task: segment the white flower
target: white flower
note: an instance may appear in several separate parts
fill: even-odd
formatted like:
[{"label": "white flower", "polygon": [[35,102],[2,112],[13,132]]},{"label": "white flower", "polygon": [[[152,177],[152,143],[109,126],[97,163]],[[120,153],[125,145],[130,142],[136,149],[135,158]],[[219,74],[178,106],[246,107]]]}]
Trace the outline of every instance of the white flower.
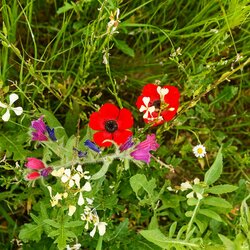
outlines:
[{"label": "white flower", "polygon": [[193,152],[197,158],[198,157],[203,158],[206,154],[206,148],[202,145],[200,144],[198,145],[193,148]]},{"label": "white flower", "polygon": [[71,216],[75,213],[76,209],[77,208],[73,205],[69,205],[69,208],[68,215]]},{"label": "white flower", "polygon": [[50,194],[51,200],[50,199],[51,205],[52,207],[56,206],[58,204],[59,200],[62,200],[62,197],[66,195],[62,194],[61,194],[57,192],[55,196],[52,195],[52,190],[51,186],[47,186],[48,189]]},{"label": "white flower", "polygon": [[163,100],[164,102],[164,98],[167,93],[168,95],[169,89],[167,88],[161,88],[159,85],[157,88],[157,91],[160,96],[160,100]]},{"label": "white flower", "polygon": [[103,222],[99,222],[99,216],[98,218],[98,222],[95,223],[94,226],[93,230],[90,232],[90,236],[93,237],[94,237],[96,230],[97,227],[98,229],[99,235],[102,236],[104,235],[106,231],[106,227],[107,223]]},{"label": "white flower", "polygon": [[148,119],[149,118],[149,114],[152,115],[152,114],[155,110],[155,106],[151,106],[151,107],[148,106],[150,101],[150,97],[143,97],[142,100],[144,104],[144,107],[142,104],[139,110],[141,112],[142,112],[146,111],[143,116],[144,119]]},{"label": "white flower", "polygon": [[180,191],[181,189],[181,191],[185,191],[189,189],[192,189],[192,186],[189,181],[184,182],[186,183],[181,183]]},{"label": "white flower", "polygon": [[[110,34],[118,33],[118,31],[116,31],[116,30],[118,26],[120,21],[119,20],[120,11],[117,7],[117,9],[113,14],[111,11],[111,14],[109,18],[110,18],[110,20],[107,25],[107,30],[108,34],[110,31]],[[115,17],[116,15],[116,19]]]},{"label": "white flower", "polygon": [[55,176],[56,177],[61,177],[63,174],[65,170],[63,167],[57,170],[53,170],[51,173],[51,175]]},{"label": "white flower", "polygon": [[11,107],[14,102],[19,99],[18,95],[14,93],[12,93],[11,95],[10,93],[9,100],[9,104],[5,104],[1,102],[0,103],[0,107],[6,109],[6,111],[4,115],[2,117],[3,121],[7,122],[10,118],[10,110],[14,111],[17,116],[20,116],[23,112],[23,108],[21,107]]},{"label": "white flower", "polygon": [[81,178],[79,174],[77,173],[72,176],[71,175],[71,171],[70,169],[66,169],[65,168],[64,173],[61,178],[61,181],[64,183],[68,182],[69,187],[72,188],[75,184],[79,189],[80,187],[80,180]]},{"label": "white flower", "polygon": [[71,247],[68,245],[66,246],[66,250],[79,250],[81,248],[81,244],[79,243],[76,244]]}]

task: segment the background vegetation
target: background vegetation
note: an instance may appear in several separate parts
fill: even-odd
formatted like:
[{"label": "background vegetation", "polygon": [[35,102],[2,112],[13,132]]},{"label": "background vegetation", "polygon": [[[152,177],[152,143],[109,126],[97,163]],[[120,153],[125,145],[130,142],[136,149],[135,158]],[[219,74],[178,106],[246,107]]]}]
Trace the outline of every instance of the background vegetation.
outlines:
[{"label": "background vegetation", "polygon": [[[38,186],[32,187],[24,180],[22,171],[26,158],[31,155],[40,156],[43,152],[38,149],[33,153],[29,136],[30,121],[38,118],[41,112],[41,108],[50,111],[62,124],[68,136],[75,134],[82,136],[86,133],[89,115],[106,102],[112,102],[119,106],[123,106],[131,110],[135,118],[135,133],[145,125],[135,105],[136,100],[145,84],[150,83],[157,83],[163,86],[169,84],[177,86],[181,94],[180,107],[177,117],[170,122],[149,130],[155,133],[161,146],[157,152],[157,157],[175,168],[175,174],[155,161],[151,162],[150,167],[139,168],[132,164],[130,170],[117,177],[115,167],[111,169],[110,177],[100,191],[100,199],[102,203],[110,183],[120,183],[116,192],[107,199],[105,205],[106,217],[113,218],[103,242],[103,249],[156,249],[165,247],[148,242],[147,237],[138,233],[142,229],[147,230],[154,212],[147,208],[147,202],[139,205],[138,198],[130,184],[130,178],[137,173],[145,175],[148,179],[154,178],[156,182],[155,190],[160,193],[164,184],[174,187],[198,177],[202,180],[205,173],[213,163],[222,144],[223,164],[223,172],[217,184],[229,184],[239,187],[233,192],[220,195],[233,205],[225,214],[221,223],[211,217],[204,229],[191,237],[203,239],[202,246],[208,249],[219,246],[223,249],[248,249],[250,240],[249,232],[250,218],[247,202],[249,197],[249,143],[249,115],[250,93],[249,89],[250,51],[250,6],[248,0],[193,1],[119,0],[81,0],[77,1],[35,0],[2,0],[0,16],[1,29],[0,34],[1,45],[0,58],[0,101],[4,102],[10,93],[17,92],[20,98],[19,103],[25,111],[21,117],[12,117],[11,122],[0,122],[0,202],[0,249],[18,249],[16,240],[23,225],[31,220],[29,213],[31,209],[38,211],[36,203],[43,193]],[[172,237],[177,235],[178,230],[187,222],[185,197],[178,194],[166,194],[161,200],[165,208],[158,212],[157,219],[159,226],[164,234],[172,228]],[[53,249],[53,240],[43,237],[40,243],[35,240],[24,243],[23,249]],[[206,158],[198,159],[193,156],[192,148],[200,142],[205,145],[208,152]],[[83,237],[80,241],[86,249],[94,249],[97,243],[97,239]],[[111,33],[107,24],[114,19],[118,28]],[[117,20],[117,8],[121,10]],[[43,248],[41,242],[48,247]]]}]

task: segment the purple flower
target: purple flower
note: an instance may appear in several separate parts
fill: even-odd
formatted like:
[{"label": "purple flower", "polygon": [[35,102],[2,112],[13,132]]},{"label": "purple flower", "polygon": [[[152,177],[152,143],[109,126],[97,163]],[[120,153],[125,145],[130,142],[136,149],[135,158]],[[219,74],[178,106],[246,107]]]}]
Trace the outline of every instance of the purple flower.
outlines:
[{"label": "purple flower", "polygon": [[132,140],[132,136],[130,136],[125,143],[120,146],[119,149],[121,152],[122,152],[130,148],[134,145],[134,142]]},{"label": "purple flower", "polygon": [[32,132],[32,140],[35,141],[47,141],[48,139],[46,135],[45,134],[46,130],[46,126],[43,120],[43,116],[42,116],[37,120],[35,120],[31,122],[31,127],[35,129],[37,131]]},{"label": "purple flower", "polygon": [[152,150],[154,151],[158,149],[159,145],[156,141],[155,134],[151,134],[153,135],[147,135],[147,136],[146,140],[143,141],[136,146],[135,149],[130,155],[136,160],[145,161],[143,162],[149,163],[151,157],[150,150]]},{"label": "purple flower", "polygon": [[[33,120],[31,123],[31,127],[36,130],[32,132],[32,140],[35,141],[47,141],[49,135],[49,138],[53,141],[57,141],[57,137],[56,139],[54,128],[51,128],[45,124],[43,120],[43,116],[42,116],[37,120]],[[48,137],[47,135],[48,133]]]},{"label": "purple flower", "polygon": [[46,129],[48,133],[51,140],[53,141],[57,141],[57,137],[56,139],[54,128],[50,128],[49,126],[46,126]]},{"label": "purple flower", "polygon": [[101,153],[101,151],[97,145],[93,142],[89,140],[86,140],[84,143],[85,147],[86,146],[92,150],[98,153]]}]

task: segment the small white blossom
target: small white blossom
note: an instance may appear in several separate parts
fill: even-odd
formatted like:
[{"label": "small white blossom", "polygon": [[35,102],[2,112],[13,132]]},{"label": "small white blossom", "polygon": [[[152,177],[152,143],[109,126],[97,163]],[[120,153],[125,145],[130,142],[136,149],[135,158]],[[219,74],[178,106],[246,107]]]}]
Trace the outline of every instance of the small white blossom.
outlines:
[{"label": "small white blossom", "polygon": [[109,18],[110,18],[110,20],[107,25],[107,32],[111,34],[117,33],[119,32],[115,30],[119,27],[118,26],[120,21],[119,20],[120,10],[118,7],[117,9],[113,14],[111,11],[111,14]]},{"label": "small white blossom", "polygon": [[185,191],[189,189],[192,189],[192,186],[189,181],[184,182],[186,183],[181,183],[180,191],[181,189],[181,191]]},{"label": "small white blossom", "polygon": [[75,213],[76,209],[77,208],[73,205],[69,205],[69,208],[68,215],[71,216]]},{"label": "small white blossom", "polygon": [[167,88],[161,88],[159,85],[157,88],[157,92],[160,96],[160,100],[164,101],[164,99],[165,95],[169,93],[169,89]]},{"label": "small white blossom", "polygon": [[146,111],[143,116],[144,119],[148,119],[150,114],[151,116],[152,114],[155,110],[155,106],[151,106],[151,107],[148,106],[150,101],[150,97],[143,97],[142,100],[144,104],[143,106],[142,104],[139,110],[141,112],[142,112]]},{"label": "small white blossom", "polygon": [[94,237],[96,230],[97,227],[98,229],[99,235],[102,236],[104,235],[106,231],[106,227],[107,223],[103,222],[97,222],[99,223],[95,223],[94,226],[93,230],[90,232],[90,236],[93,237]]},{"label": "small white blossom", "polygon": [[57,192],[55,196],[52,195],[52,190],[51,186],[47,186],[48,189],[50,194],[51,200],[50,199],[51,205],[52,207],[56,206],[58,204],[59,200],[62,200],[63,194],[61,194]]},{"label": "small white blossom", "polygon": [[71,247],[68,245],[66,246],[66,250],[79,250],[81,248],[81,244],[79,243],[76,244]]},{"label": "small white blossom", "polygon": [[200,144],[198,145],[193,148],[193,152],[196,157],[198,157],[203,158],[206,154],[206,148],[202,145]]},{"label": "small white blossom", "polygon": [[15,101],[19,99],[18,95],[14,93],[12,93],[11,95],[10,93],[9,100],[9,104],[7,104],[0,102],[0,107],[6,109],[6,111],[2,117],[3,121],[7,122],[10,118],[10,110],[14,111],[17,116],[20,116],[23,112],[23,108],[21,107],[12,107],[12,105]]}]

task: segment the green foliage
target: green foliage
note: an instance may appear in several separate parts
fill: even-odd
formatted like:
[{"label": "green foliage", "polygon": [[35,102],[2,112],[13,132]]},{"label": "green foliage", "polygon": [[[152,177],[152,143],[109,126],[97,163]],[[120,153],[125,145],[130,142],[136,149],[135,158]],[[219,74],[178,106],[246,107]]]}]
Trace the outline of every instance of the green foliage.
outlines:
[{"label": "green foliage", "polygon": [[[6,103],[11,92],[19,95],[18,106],[23,107],[24,113],[16,117],[12,109],[10,121],[4,123],[1,119],[6,110],[0,106],[0,225],[0,249],[19,249],[22,243],[23,249],[65,249],[68,243],[71,247],[79,241],[84,249],[137,249],[148,250],[157,249],[248,249],[250,244],[249,185],[249,132],[250,124],[249,120],[250,8],[248,0],[210,1],[151,1],[94,0],[62,1],[3,0],[0,9],[1,20],[0,37],[0,101]],[[93,140],[93,132],[88,125],[90,115],[106,102],[111,102],[133,111],[134,121],[133,131],[136,143],[144,139],[147,134],[155,133],[160,147],[153,155],[148,166],[140,161],[132,161],[129,153],[120,154],[118,146],[103,149],[100,155],[83,145],[87,139]],[[144,123],[142,115],[134,105],[145,83],[155,83],[161,86],[174,84],[180,91],[181,95],[179,111],[174,119],[160,126],[150,127]],[[91,191],[83,193],[85,206],[79,206],[72,217],[68,215],[69,205],[77,204],[79,194],[76,187],[69,191],[66,183],[62,184],[60,177],[50,176],[31,182],[26,181],[27,174],[37,172],[25,166],[28,157],[35,157],[43,161],[46,166],[58,170],[63,167],[74,172],[80,163],[86,175],[90,175]],[[58,141],[31,142],[31,121],[37,119],[42,115],[47,125],[54,129]],[[98,230],[93,238],[89,234],[94,225],[87,230],[81,216],[86,205],[99,215],[100,220],[107,223],[106,233],[99,237]],[[52,207],[48,186],[52,186],[52,196],[68,191],[68,197]],[[204,158],[195,158],[191,149],[198,144],[203,144],[208,152]],[[87,153],[87,157],[79,158],[77,149]],[[193,187],[184,190],[181,184],[187,182]],[[93,205],[87,204],[87,198],[94,198]],[[87,179],[82,178],[80,182],[81,188]],[[194,181],[197,177],[202,180],[198,183]]]}]

